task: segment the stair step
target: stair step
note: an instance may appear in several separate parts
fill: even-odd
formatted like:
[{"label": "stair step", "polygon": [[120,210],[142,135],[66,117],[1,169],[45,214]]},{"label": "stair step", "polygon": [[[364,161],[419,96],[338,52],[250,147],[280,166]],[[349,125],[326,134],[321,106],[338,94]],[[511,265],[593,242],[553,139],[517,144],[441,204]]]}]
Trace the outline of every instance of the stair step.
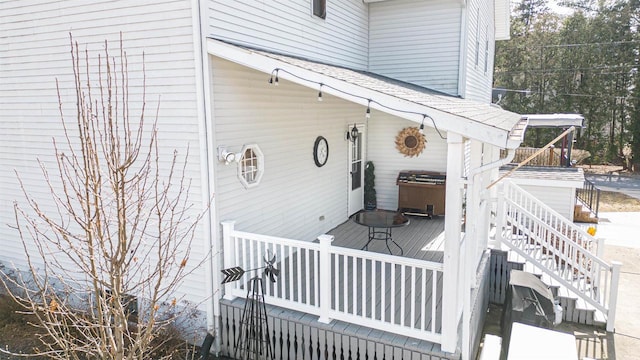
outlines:
[{"label": "stair step", "polygon": [[598,220],[590,210],[584,210],[584,209],[583,205],[577,204],[574,207],[573,217],[573,221],[576,222],[594,223],[598,223]]},{"label": "stair step", "polygon": [[511,263],[523,266],[522,270],[533,274],[539,277],[544,283],[548,285],[555,297],[560,303],[563,308],[563,321],[573,322],[601,327],[606,327],[606,319],[603,313],[584,300],[569,289],[559,283],[548,274],[539,269],[538,267],[526,261],[525,258],[514,251],[507,251],[507,260]]}]

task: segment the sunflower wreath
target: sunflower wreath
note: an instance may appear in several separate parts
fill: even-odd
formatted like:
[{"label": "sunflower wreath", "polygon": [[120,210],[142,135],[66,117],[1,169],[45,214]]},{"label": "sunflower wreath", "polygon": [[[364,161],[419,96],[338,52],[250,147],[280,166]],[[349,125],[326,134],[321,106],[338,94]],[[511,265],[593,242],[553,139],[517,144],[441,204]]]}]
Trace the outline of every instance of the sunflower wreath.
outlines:
[{"label": "sunflower wreath", "polygon": [[417,127],[408,127],[401,130],[396,137],[395,142],[397,150],[405,156],[408,157],[412,157],[420,155],[423,151],[426,145],[426,141],[423,134],[422,135]]}]

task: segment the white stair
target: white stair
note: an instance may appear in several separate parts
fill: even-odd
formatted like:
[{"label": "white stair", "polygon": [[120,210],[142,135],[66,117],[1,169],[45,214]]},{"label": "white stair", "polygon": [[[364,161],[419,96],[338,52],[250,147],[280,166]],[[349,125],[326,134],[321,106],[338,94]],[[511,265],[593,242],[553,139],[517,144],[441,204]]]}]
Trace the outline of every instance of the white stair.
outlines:
[{"label": "white stair", "polygon": [[532,273],[539,277],[544,283],[548,285],[555,298],[558,299],[563,309],[563,321],[571,322],[596,326],[602,328],[606,328],[606,318],[602,311],[598,310],[573,292],[557,282],[547,274],[543,272],[536,267],[526,261],[523,257],[512,251],[508,251],[508,261],[512,263],[521,264],[523,271]]},{"label": "white stair", "polygon": [[613,331],[620,264],[609,264],[595,254],[602,253],[603,244],[599,243],[581,227],[568,220],[507,179],[502,185],[502,192],[499,197],[498,212],[497,236],[505,248],[509,250],[508,261],[521,266],[523,270],[536,274],[552,288],[564,310],[563,320],[592,325],[606,325],[607,331]]}]

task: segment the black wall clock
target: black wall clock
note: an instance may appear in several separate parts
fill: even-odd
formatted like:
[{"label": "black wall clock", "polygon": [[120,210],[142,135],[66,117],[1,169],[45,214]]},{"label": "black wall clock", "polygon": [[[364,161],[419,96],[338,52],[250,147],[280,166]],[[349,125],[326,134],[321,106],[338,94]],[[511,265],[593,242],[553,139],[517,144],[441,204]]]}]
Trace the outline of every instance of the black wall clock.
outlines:
[{"label": "black wall clock", "polygon": [[328,159],[329,151],[328,143],[326,139],[322,136],[318,136],[315,141],[313,153],[314,159],[316,166],[321,167],[325,165]]}]

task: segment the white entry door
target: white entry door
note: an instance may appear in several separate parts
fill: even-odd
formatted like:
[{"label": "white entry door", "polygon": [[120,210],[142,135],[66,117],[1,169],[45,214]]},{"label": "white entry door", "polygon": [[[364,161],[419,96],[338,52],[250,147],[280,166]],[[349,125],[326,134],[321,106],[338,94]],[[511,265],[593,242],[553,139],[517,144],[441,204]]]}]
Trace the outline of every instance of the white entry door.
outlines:
[{"label": "white entry door", "polygon": [[[365,141],[365,128],[364,124],[357,124],[358,136],[354,140],[351,136],[348,147],[349,153],[348,157],[349,169],[349,179],[348,183],[349,189],[348,206],[349,212],[349,216],[363,209],[364,197],[364,183]],[[350,131],[354,127],[352,126],[347,130]]]}]

